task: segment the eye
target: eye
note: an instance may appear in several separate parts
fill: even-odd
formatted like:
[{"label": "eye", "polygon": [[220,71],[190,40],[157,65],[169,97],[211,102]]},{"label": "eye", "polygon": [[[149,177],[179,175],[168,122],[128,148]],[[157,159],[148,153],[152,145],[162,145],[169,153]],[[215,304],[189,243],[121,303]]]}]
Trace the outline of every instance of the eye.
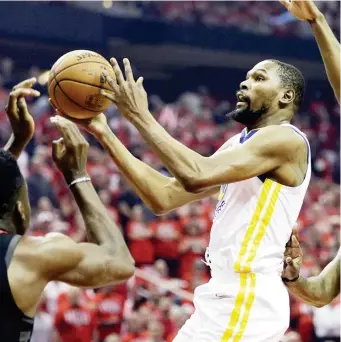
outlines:
[{"label": "eye", "polygon": [[260,76],[257,76],[256,79],[256,81],[264,81],[264,77]]}]

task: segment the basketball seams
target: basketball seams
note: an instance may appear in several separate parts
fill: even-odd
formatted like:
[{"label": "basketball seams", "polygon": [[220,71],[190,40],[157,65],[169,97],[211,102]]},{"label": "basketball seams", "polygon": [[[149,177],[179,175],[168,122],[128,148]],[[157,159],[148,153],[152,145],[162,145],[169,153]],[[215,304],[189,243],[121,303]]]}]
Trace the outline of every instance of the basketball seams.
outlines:
[{"label": "basketball seams", "polygon": [[61,83],[65,81],[66,81],[82,84],[86,85],[100,89],[106,90],[110,90],[106,88],[104,88],[102,87],[97,85],[81,81],[73,79],[64,78],[61,80],[57,82]]},{"label": "basketball seams", "polygon": [[104,64],[103,62],[93,61],[83,61],[81,62],[77,62],[68,66],[63,69],[59,70],[57,74],[56,75],[54,71],[54,73],[55,77],[59,75],[62,72],[76,65],[88,63],[91,63],[100,64],[104,66],[112,68],[113,67],[109,64]]},{"label": "basketball seams", "polygon": [[[56,91],[56,87],[58,87],[64,95],[67,98],[73,103],[79,107],[87,111],[89,111],[95,113],[100,113],[103,111],[97,111],[84,107],[78,103],[76,102],[71,98],[68,95],[62,88],[59,84],[59,82],[56,78],[55,76],[56,76],[55,72],[53,70],[54,75],[54,79],[56,83],[56,85],[54,89],[54,97],[57,103],[56,103],[59,108],[63,108],[59,105],[57,98],[55,91]],[[73,81],[73,82],[78,83],[77,81]],[[66,112],[65,114],[67,114]]]}]

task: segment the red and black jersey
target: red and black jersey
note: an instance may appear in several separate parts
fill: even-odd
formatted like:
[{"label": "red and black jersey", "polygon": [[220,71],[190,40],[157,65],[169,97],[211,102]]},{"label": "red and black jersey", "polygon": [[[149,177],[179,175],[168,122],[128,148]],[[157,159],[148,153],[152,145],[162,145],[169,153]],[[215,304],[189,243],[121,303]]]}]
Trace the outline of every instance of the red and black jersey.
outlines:
[{"label": "red and black jersey", "polygon": [[13,342],[30,342],[33,328],[34,319],[25,316],[17,306],[13,297],[8,280],[7,270],[12,258],[15,249],[21,237],[22,236],[16,235],[8,234],[0,229],[0,318],[0,341]]}]

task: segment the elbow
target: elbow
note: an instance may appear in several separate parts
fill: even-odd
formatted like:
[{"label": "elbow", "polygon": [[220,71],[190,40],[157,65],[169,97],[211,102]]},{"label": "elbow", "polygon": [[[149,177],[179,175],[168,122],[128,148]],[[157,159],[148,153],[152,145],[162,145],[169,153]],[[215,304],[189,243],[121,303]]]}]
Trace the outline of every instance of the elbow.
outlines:
[{"label": "elbow", "polygon": [[153,213],[156,216],[161,216],[166,214],[170,211],[171,211],[165,203],[157,202],[159,203],[153,203],[153,204],[149,206],[149,208]]},{"label": "elbow", "polygon": [[116,281],[121,282],[126,281],[132,277],[134,275],[135,271],[135,262],[131,261],[127,261],[125,262],[123,264],[123,262],[119,265],[115,263],[116,264],[112,266],[116,268],[114,269],[113,270],[113,280]]},{"label": "elbow", "polygon": [[319,308],[321,308],[331,303],[333,299],[334,298],[326,297],[325,298],[321,298],[315,302],[313,303],[311,303],[314,307]]},{"label": "elbow", "polygon": [[186,191],[190,193],[198,193],[202,191],[203,189],[203,182],[200,176],[196,175],[188,175],[179,180],[181,183],[181,184]]}]

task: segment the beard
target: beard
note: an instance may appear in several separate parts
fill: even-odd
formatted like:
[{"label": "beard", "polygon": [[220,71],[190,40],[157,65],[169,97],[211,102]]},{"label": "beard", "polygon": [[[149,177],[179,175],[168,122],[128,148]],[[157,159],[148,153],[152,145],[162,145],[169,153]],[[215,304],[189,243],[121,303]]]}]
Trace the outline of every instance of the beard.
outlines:
[{"label": "beard", "polygon": [[262,115],[266,113],[268,109],[264,106],[262,107],[258,110],[252,110],[250,106],[250,101],[247,97],[245,100],[245,104],[241,107],[237,107],[232,111],[226,114],[226,118],[227,120],[231,120],[231,119],[244,125],[248,127],[248,126],[252,126],[254,124],[259,120]]}]

